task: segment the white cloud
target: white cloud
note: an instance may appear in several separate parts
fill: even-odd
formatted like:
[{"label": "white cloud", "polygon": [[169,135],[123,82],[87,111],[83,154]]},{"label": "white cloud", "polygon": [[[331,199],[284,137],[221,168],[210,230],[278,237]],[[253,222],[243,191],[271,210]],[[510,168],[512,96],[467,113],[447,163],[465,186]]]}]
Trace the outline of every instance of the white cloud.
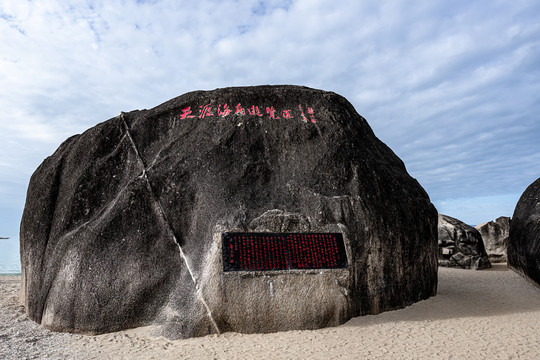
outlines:
[{"label": "white cloud", "polygon": [[492,221],[501,216],[512,217],[516,205],[522,193],[513,193],[494,196],[475,197],[465,198],[451,198],[440,201],[436,201],[435,205],[440,213],[454,217],[468,224],[474,226],[486,222]]},{"label": "white cloud", "polygon": [[66,138],[124,111],[152,107],[173,97],[192,90],[241,85],[293,83],[334,91],[348,98],[374,129],[375,133],[403,159],[410,173],[420,181],[435,202],[452,198],[466,199],[520,192],[540,175],[540,39],[540,6],[536,1],[518,0],[510,2],[476,1],[431,2],[415,1],[381,1],[377,2],[304,0],[142,1],[32,2],[21,0],[0,4],[0,133],[9,140],[0,144],[0,187],[14,194],[13,202],[22,205],[29,174]]}]

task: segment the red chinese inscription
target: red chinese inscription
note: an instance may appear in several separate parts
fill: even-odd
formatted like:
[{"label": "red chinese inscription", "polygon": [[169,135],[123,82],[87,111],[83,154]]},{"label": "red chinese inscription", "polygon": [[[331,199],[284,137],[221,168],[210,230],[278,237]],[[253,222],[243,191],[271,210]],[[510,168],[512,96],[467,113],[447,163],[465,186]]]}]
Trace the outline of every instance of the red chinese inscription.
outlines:
[{"label": "red chinese inscription", "polygon": [[270,119],[279,119],[279,117],[275,115],[277,111],[275,110],[273,106],[269,107],[266,107],[266,112],[269,116]]},{"label": "red chinese inscription", "polygon": [[213,113],[211,113],[211,108],[210,104],[206,104],[208,105],[200,106],[199,112],[199,116],[197,117],[201,118],[213,116]]},{"label": "red chinese inscription", "polygon": [[232,110],[229,108],[227,104],[224,104],[223,106],[223,110],[221,110],[221,104],[219,104],[217,110],[218,117],[219,116],[224,117],[230,114]]},{"label": "red chinese inscription", "polygon": [[245,109],[242,107],[240,103],[236,105],[236,109],[235,114],[245,115]]},{"label": "red chinese inscription", "polygon": [[196,116],[192,115],[189,115],[192,113],[191,108],[192,107],[188,107],[183,109],[182,110],[182,114],[180,115],[180,119],[190,118],[194,118]]},{"label": "red chinese inscription", "polygon": [[[262,117],[266,115],[268,119],[298,119],[305,123],[316,123],[315,114],[312,107],[308,107],[304,108],[300,103],[296,109],[277,109],[273,106],[260,107],[259,105],[252,105],[246,108],[239,102],[232,110],[227,103],[219,104],[217,106],[209,104],[199,106],[198,115],[194,115],[191,106],[181,109],[180,119],[195,118],[203,119],[204,118],[217,116],[218,117],[227,117],[234,112],[235,115],[248,116],[255,116]],[[261,108],[265,109],[265,113],[261,112]]]},{"label": "red chinese inscription", "polygon": [[249,115],[263,116],[262,115],[264,114],[261,114],[258,106],[253,105],[250,110],[248,107],[248,111]]},{"label": "red chinese inscription", "polygon": [[291,110],[283,110],[282,115],[283,118],[290,119],[294,118],[295,117],[291,114]]}]

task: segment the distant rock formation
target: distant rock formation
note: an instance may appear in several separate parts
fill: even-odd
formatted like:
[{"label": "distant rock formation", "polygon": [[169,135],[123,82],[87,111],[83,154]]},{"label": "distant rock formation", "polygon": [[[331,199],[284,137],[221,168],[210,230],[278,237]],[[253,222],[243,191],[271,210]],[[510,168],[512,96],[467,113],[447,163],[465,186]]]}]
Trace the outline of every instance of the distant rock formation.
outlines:
[{"label": "distant rock formation", "polygon": [[536,284],[540,285],[540,177],[526,189],[520,198],[516,206],[512,219],[507,253],[508,261],[508,266],[517,272],[533,281]]},{"label": "distant rock formation", "polygon": [[475,226],[481,235],[484,243],[485,249],[488,255],[490,262],[493,263],[507,262],[507,257],[506,252],[508,245],[508,241],[511,221],[509,217],[500,217],[493,221],[492,221]]},{"label": "distant rock formation", "polygon": [[[31,177],[21,227],[21,244],[24,298],[28,317],[54,330],[97,334],[154,323],[168,338],[183,338],[229,331],[250,333],[319,328],[341,324],[352,317],[401,308],[437,293],[437,213],[424,189],[406,171],[404,164],[386,145],[376,138],[368,124],[346,99],[334,93],[294,86],[261,86],[190,92],[149,110],[126,112],[65,141],[52,156],[46,159]],[[282,242],[261,246],[247,240],[240,249],[233,242],[222,248],[225,234],[236,233],[335,233],[342,237],[347,260],[341,268],[304,264],[310,270],[293,269],[291,255]],[[272,263],[277,258],[285,270],[260,271],[250,260]],[[315,256],[328,253],[331,242],[320,241]],[[227,271],[236,267],[234,251],[242,252],[240,271]],[[304,260],[308,257],[305,248],[292,244]]]},{"label": "distant rock formation", "polygon": [[439,213],[438,223],[439,266],[456,267],[467,269],[474,269],[478,270],[491,268],[491,264],[486,253],[480,233],[474,228],[466,224],[459,220]]}]

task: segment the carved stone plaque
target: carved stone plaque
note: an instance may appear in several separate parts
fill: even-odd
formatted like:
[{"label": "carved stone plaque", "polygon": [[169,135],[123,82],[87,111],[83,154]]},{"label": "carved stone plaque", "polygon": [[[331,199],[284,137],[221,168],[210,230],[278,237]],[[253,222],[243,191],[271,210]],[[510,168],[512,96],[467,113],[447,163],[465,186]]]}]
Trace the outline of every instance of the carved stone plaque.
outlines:
[{"label": "carved stone plaque", "polygon": [[348,264],[342,233],[236,233],[231,232],[222,234],[223,271],[259,271],[282,270],[300,270],[346,268]]}]

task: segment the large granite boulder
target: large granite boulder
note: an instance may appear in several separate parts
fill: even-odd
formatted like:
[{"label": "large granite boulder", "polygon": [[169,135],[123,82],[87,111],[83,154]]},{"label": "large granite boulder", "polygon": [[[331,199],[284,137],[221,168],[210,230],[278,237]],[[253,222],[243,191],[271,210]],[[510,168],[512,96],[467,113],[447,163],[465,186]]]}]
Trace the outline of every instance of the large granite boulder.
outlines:
[{"label": "large granite boulder", "polygon": [[[231,331],[248,333],[317,328],[341,324],[352,317],[401,308],[437,293],[437,214],[425,191],[407,172],[401,160],[375,136],[369,126],[346,99],[334,93],[294,86],[261,86],[190,92],[149,110],[126,112],[65,141],[56,152],[42,163],[31,178],[21,226],[21,251],[24,300],[28,317],[53,330],[87,333],[99,333],[152,324],[166,337],[181,338]],[[339,234],[346,257],[341,267],[309,266],[305,269],[243,268],[239,271],[224,271],[234,259],[221,248],[226,234],[235,233],[309,234]]]},{"label": "large granite boulder", "polygon": [[480,233],[474,228],[457,219],[439,213],[438,220],[439,265],[447,267],[457,267],[467,269],[474,269],[478,270],[491,268],[491,264],[486,253]]},{"label": "large granite boulder", "polygon": [[507,257],[506,253],[508,242],[511,221],[509,217],[500,217],[493,221],[474,226],[479,232],[482,238],[486,252],[491,263],[496,263],[507,262]]},{"label": "large granite boulder", "polygon": [[536,284],[540,286],[540,177],[527,188],[520,198],[517,204],[512,218],[507,254],[509,267],[529,279]]}]

